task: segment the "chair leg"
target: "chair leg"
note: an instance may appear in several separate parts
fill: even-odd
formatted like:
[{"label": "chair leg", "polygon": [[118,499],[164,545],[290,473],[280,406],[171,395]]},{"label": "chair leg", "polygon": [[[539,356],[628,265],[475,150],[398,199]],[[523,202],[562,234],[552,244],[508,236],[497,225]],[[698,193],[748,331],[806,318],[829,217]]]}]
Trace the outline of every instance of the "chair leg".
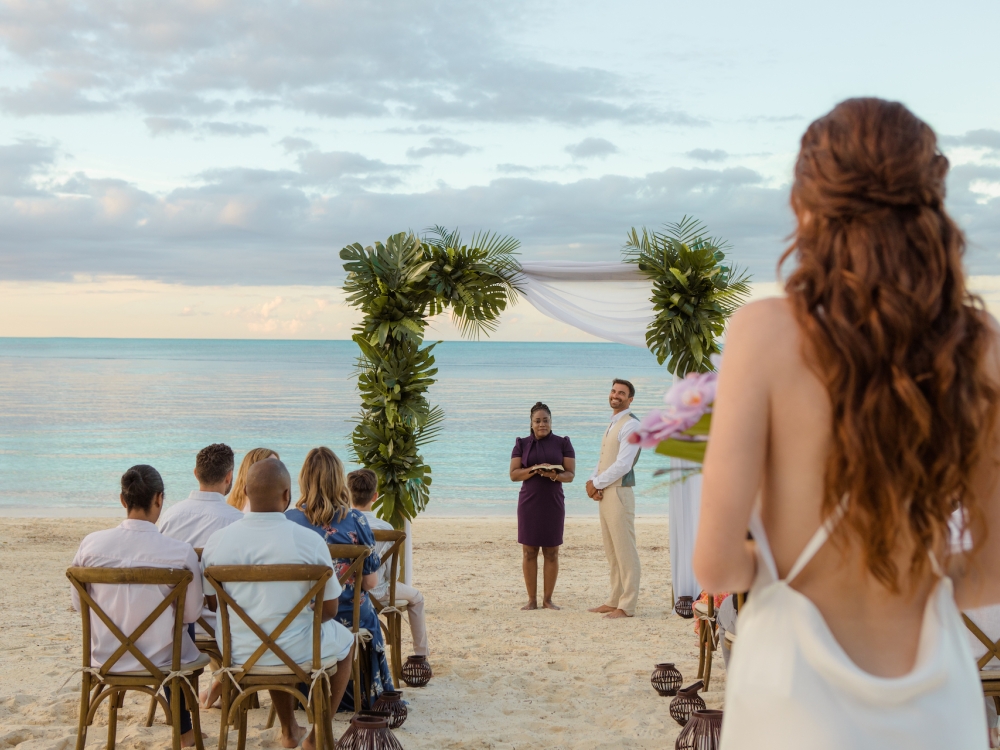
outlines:
[{"label": "chair leg", "polygon": [[151,727],[155,719],[155,715],[157,704],[156,694],[150,697],[150,703],[148,708],[145,726],[147,727]]},{"label": "chair leg", "polygon": [[90,709],[90,689],[91,674],[84,672],[82,678],[80,709],[76,747],[76,750],[84,750],[88,728],[87,719]]},{"label": "chair leg", "polygon": [[[123,701],[125,690],[117,690],[109,698],[109,717],[107,741],[107,750],[115,750],[118,715],[118,709]],[[179,750],[179,747],[174,749]]]},{"label": "chair leg", "polygon": [[226,750],[228,742],[229,722],[232,684],[230,679],[225,679],[222,681],[221,704],[221,713],[219,733],[219,742],[218,746],[219,750]]},{"label": "chair leg", "polygon": [[261,707],[259,701],[259,692],[254,692],[249,700],[249,707],[252,709],[258,709]]},{"label": "chair leg", "polygon": [[401,639],[402,617],[400,614],[394,614],[394,627],[393,650],[394,654],[393,663],[393,670],[394,686],[397,690],[401,689],[402,683],[402,652]]},{"label": "chair leg", "polygon": [[191,715],[192,721],[192,728],[194,733],[196,750],[204,750],[204,746],[200,723],[200,706],[198,702],[197,685],[198,687],[198,678],[196,674],[194,680],[195,690],[193,691],[185,684],[179,681],[181,689],[185,691],[188,697],[187,701]]},{"label": "chair leg", "polygon": [[360,641],[355,648],[354,658],[352,661],[352,676],[354,699],[354,709],[355,713],[361,712],[362,708],[361,702],[360,665],[361,654]]},{"label": "chair leg", "polygon": [[182,692],[180,687],[181,681],[175,677],[171,682],[170,708],[171,712],[172,733],[173,739],[172,744],[173,750],[181,750],[181,700]]},{"label": "chair leg", "polygon": [[239,732],[238,733],[238,750],[245,750],[246,745],[247,727],[247,712],[246,703],[242,703],[238,715]]},{"label": "chair leg", "polygon": [[276,719],[276,708],[272,700],[267,721],[265,728],[268,729],[272,728]]},{"label": "chair leg", "polygon": [[705,638],[706,630],[705,623],[701,622],[699,626],[698,635],[698,666],[697,679],[704,679],[705,657]]},{"label": "chair leg", "polygon": [[707,691],[709,690],[714,652],[713,643],[713,633],[708,623],[703,623],[703,628],[706,632],[705,651],[705,674],[704,678],[705,686],[704,690]]}]

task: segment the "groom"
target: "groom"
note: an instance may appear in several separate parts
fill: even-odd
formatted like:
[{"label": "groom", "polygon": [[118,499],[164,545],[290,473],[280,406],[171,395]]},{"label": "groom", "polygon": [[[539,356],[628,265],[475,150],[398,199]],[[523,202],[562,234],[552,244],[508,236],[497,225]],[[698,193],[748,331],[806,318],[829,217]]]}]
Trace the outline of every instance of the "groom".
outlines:
[{"label": "groom", "polygon": [[634,466],[638,459],[641,446],[629,442],[628,437],[639,425],[638,418],[631,413],[630,406],[635,394],[635,387],[628,380],[614,379],[608,402],[613,411],[610,424],[604,435],[598,464],[586,485],[587,495],[599,503],[601,527],[605,553],[610,569],[611,592],[606,604],[588,610],[605,614],[607,620],[633,616],[637,601],[640,578],[640,567],[634,524],[635,502],[632,488],[635,483]]}]

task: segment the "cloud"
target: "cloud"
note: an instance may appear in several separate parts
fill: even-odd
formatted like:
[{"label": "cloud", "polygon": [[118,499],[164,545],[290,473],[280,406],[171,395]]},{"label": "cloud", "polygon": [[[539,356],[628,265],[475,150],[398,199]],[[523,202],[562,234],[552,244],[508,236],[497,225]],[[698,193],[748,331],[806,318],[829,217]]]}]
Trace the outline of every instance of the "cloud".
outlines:
[{"label": "cloud", "polygon": [[1000,154],[1000,130],[990,129],[976,129],[968,132],[961,136],[944,136],[940,137],[941,143],[945,145],[964,146],[978,148],[987,149],[995,153]]},{"label": "cloud", "polygon": [[452,138],[442,137],[431,137],[425,146],[418,148],[409,148],[406,153],[408,157],[417,159],[440,155],[462,156],[476,149],[469,145]]},{"label": "cloud", "polygon": [[497,173],[506,174],[533,174],[538,172],[540,168],[510,163],[502,163],[496,166]]},{"label": "cloud", "polygon": [[611,154],[619,152],[619,149],[611,142],[602,138],[592,137],[588,137],[578,143],[569,145],[565,147],[565,151],[575,159],[603,158]]},{"label": "cloud", "polygon": [[729,154],[724,150],[718,149],[711,150],[702,148],[698,148],[689,151],[684,155],[696,160],[706,162],[718,162],[726,160]]},{"label": "cloud", "polygon": [[[149,116],[197,117],[278,107],[336,118],[389,116],[420,121],[558,122],[575,126],[598,121],[651,122],[678,127],[704,126],[705,119],[664,106],[623,76],[597,67],[550,62],[512,48],[511,30],[531,15],[533,7],[524,2],[498,6],[447,0],[427,5],[394,0],[378,3],[274,3],[263,0],[179,0],[169,3],[122,4],[108,0],[35,0],[6,6],[0,29],[0,50],[30,76],[27,83],[0,91],[0,106],[15,115],[92,113],[133,106]],[[470,64],[469,45],[442,41],[475,38],[475,62]]]},{"label": "cloud", "polygon": [[284,149],[286,153],[290,153],[314,149],[316,144],[306,138],[288,136],[282,139],[278,142]]},{"label": "cloud", "polygon": [[302,172],[297,182],[304,185],[327,185],[336,184],[347,179],[369,186],[390,187],[397,185],[401,182],[400,174],[415,168],[409,165],[389,164],[377,159],[371,159],[357,153],[340,151],[324,152],[317,150],[312,150],[299,153],[297,160]]},{"label": "cloud", "polygon": [[13,198],[44,194],[34,183],[33,178],[42,176],[55,161],[56,152],[54,147],[43,144],[35,140],[23,140],[10,145],[0,146],[0,196]]},{"label": "cloud", "polygon": [[227,123],[229,122],[210,121],[196,124],[185,118],[152,116],[143,119],[152,137],[182,133],[191,133],[206,134],[216,136],[227,136],[246,137],[269,132],[266,127],[244,122]]}]

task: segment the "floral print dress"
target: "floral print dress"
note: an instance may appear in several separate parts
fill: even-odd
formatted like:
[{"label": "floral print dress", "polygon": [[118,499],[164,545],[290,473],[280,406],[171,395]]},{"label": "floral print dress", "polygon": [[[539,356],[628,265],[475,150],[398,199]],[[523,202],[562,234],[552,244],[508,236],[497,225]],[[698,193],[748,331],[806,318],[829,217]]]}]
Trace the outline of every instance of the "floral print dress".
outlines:
[{"label": "floral print dress", "polygon": [[[372,548],[372,552],[364,561],[362,571],[364,575],[376,573],[381,566],[381,561],[375,549],[374,535],[363,513],[352,508],[341,521],[335,516],[331,523],[322,527],[311,524],[303,511],[297,508],[287,510],[285,515],[292,521],[319,533],[327,544],[359,544]],[[384,641],[376,612],[366,591],[362,591],[359,627],[366,629],[373,635],[369,647],[371,684],[373,699],[386,690],[394,690],[387,661]],[[353,577],[344,583],[336,619],[350,630],[353,625],[353,604],[355,581]],[[338,710],[354,712],[353,686],[350,682]],[[333,562],[339,578],[350,566],[352,561],[348,559],[339,559]],[[362,689],[363,701],[367,701],[366,691]],[[368,710],[372,707],[365,704],[364,709]]]}]

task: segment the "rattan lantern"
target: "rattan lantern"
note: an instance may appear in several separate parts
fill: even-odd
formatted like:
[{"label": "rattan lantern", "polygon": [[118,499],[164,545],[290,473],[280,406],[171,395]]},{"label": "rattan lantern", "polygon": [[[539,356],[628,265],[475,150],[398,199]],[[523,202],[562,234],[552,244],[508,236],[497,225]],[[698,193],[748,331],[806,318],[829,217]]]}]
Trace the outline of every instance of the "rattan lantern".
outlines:
[{"label": "rattan lantern", "polygon": [[723,711],[705,709],[694,712],[690,720],[681,731],[675,743],[675,750],[719,750]]},{"label": "rattan lantern", "polygon": [[691,685],[678,691],[676,696],[671,702],[669,708],[670,716],[682,726],[686,726],[693,712],[706,709],[706,704],[698,693],[704,686],[704,682],[700,680]]},{"label": "rattan lantern", "polygon": [[693,598],[690,596],[682,596],[677,599],[674,609],[676,614],[685,619],[692,619],[694,615],[693,610]]},{"label": "rattan lantern", "polygon": [[651,684],[660,696],[672,696],[676,694],[682,683],[682,675],[673,663],[662,663],[656,665],[651,677]]},{"label": "rattan lantern", "polygon": [[430,680],[433,673],[425,655],[410,655],[402,667],[402,679],[409,687],[424,687]]},{"label": "rattan lantern", "polygon": [[355,715],[351,720],[350,726],[335,746],[340,750],[403,750],[402,745],[389,728],[389,716],[381,712],[364,712]]},{"label": "rattan lantern", "polygon": [[373,706],[374,711],[389,713],[389,727],[392,729],[397,729],[402,726],[406,719],[408,714],[407,705],[402,701],[402,691],[387,691],[382,693],[375,702]]}]

